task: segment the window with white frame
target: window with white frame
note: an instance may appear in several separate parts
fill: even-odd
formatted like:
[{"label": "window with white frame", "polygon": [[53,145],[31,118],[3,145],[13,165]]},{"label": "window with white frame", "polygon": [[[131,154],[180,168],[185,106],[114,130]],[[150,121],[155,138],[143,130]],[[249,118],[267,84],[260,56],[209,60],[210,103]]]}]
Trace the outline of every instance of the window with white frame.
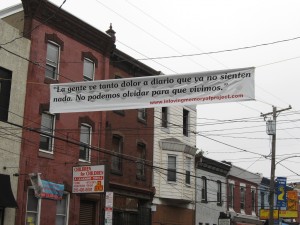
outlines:
[{"label": "window with white frame", "polygon": [[245,186],[241,186],[240,189],[240,209],[244,211],[245,209]]},{"label": "window with white frame", "polygon": [[92,128],[90,125],[86,124],[81,124],[80,133],[80,150],[79,159],[85,161],[90,161],[91,149],[91,138]]},{"label": "window with white frame", "polygon": [[229,187],[228,200],[228,207],[230,208],[234,208],[234,183],[229,183]]},{"label": "window with white frame", "polygon": [[41,130],[39,147],[40,150],[45,151],[51,153],[53,153],[53,147],[54,137],[53,139],[54,133],[54,129],[55,115],[45,112],[42,113],[41,124]]},{"label": "window with white frame", "polygon": [[222,204],[222,185],[221,181],[217,181],[217,205],[221,206]]},{"label": "window with white frame", "polygon": [[186,161],[185,166],[186,167],[185,180],[186,184],[191,184],[191,159],[190,157],[186,157]]},{"label": "window with white frame", "polygon": [[183,109],[183,135],[185,136],[189,136],[189,111],[185,109]]},{"label": "window with white frame", "polygon": [[203,202],[207,202],[207,179],[204,175],[202,178],[202,182],[201,195],[201,201]]},{"label": "window with white frame", "polygon": [[56,224],[54,225],[67,225],[68,223],[68,212],[69,194],[64,193],[66,194],[63,194],[62,199],[58,201],[56,201]]},{"label": "window with white frame", "polygon": [[139,143],[137,144],[137,148],[139,156],[139,157],[137,161],[137,178],[143,179],[144,177],[145,179],[145,168],[146,152],[146,145],[143,143]]},{"label": "window with white frame", "polygon": [[83,71],[83,80],[86,81],[90,81],[94,80],[94,76],[95,66],[94,62],[90,59],[86,58],[84,58]]},{"label": "window with white frame", "polygon": [[169,124],[168,118],[169,120],[168,115],[168,107],[162,107],[161,112],[161,118],[162,116],[161,121],[161,126],[165,128],[168,128],[168,122]]},{"label": "window with white frame", "polygon": [[121,136],[117,135],[113,135],[112,140],[112,149],[114,153],[113,153],[112,157],[111,166],[112,172],[118,172],[118,173],[122,172],[122,154],[121,156],[123,149],[123,139]]},{"label": "window with white frame", "polygon": [[172,155],[168,155],[168,167],[167,180],[169,181],[176,182],[176,156]]},{"label": "window with white frame", "polygon": [[58,76],[59,68],[59,56],[60,46],[57,44],[53,42],[48,42],[47,44],[46,63],[46,69],[45,76],[48,78],[55,80],[57,80]]},{"label": "window with white frame", "polygon": [[139,109],[138,110],[138,118],[140,121],[144,121],[144,123],[147,119],[147,109],[145,108],[141,108]]},{"label": "window with white frame", "polygon": [[26,219],[25,217],[26,224],[33,224],[37,225],[39,224],[40,216],[40,211],[41,199],[35,197],[34,190],[33,188],[29,188],[27,192],[27,198],[26,215]]}]

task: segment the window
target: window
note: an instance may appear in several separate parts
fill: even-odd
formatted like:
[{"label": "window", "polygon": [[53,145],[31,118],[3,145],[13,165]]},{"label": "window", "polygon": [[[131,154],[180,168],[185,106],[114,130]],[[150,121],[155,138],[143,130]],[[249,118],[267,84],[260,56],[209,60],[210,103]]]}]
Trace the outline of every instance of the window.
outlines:
[{"label": "window", "polygon": [[252,212],[255,212],[256,205],[256,201],[255,194],[256,194],[255,189],[252,188],[251,191],[251,201],[252,205],[251,203],[252,208]]},{"label": "window", "polygon": [[265,192],[261,192],[261,209],[264,209],[265,203]]},{"label": "window", "polygon": [[94,80],[94,74],[95,66],[93,61],[87,58],[84,58],[83,71],[83,80],[86,81],[90,81]]},{"label": "window", "polygon": [[186,184],[191,184],[191,179],[190,181],[191,173],[191,158],[187,157],[186,158],[186,171],[185,180]]},{"label": "window", "polygon": [[90,149],[91,141],[91,133],[92,129],[91,126],[90,126],[86,124],[81,124],[80,133],[80,148],[79,159],[82,160],[86,161],[90,161],[91,147]]},{"label": "window", "polygon": [[168,181],[172,181],[176,182],[176,156],[169,155],[168,158],[168,168],[167,179]]},{"label": "window", "polygon": [[62,200],[56,202],[56,225],[67,225],[68,219],[68,200],[69,196],[68,194],[64,194]]},{"label": "window", "polygon": [[0,68],[0,120],[3,121],[7,121],[8,117],[9,107],[10,99],[11,81],[12,77],[12,73],[9,71],[2,68]]},{"label": "window", "polygon": [[41,132],[44,133],[40,135],[40,140],[39,149],[45,151],[52,153],[53,151],[53,145],[54,137],[53,139],[54,131],[54,122],[55,116],[51,114],[44,112],[43,114],[42,112],[41,127]]},{"label": "window", "polygon": [[58,76],[57,76],[59,71],[58,70],[59,54],[60,46],[52,42],[48,42],[47,45],[46,65],[46,69],[45,76],[48,78],[52,79],[57,80]]},{"label": "window", "polygon": [[161,123],[162,127],[167,128],[168,126],[168,121],[169,123],[168,118],[168,107],[162,107],[162,112],[161,110],[162,114],[162,125]]},{"label": "window", "polygon": [[27,193],[27,199],[26,216],[26,224],[39,224],[40,210],[40,202],[41,200],[35,197],[34,193],[34,189],[30,188]]},{"label": "window", "polygon": [[245,187],[241,186],[243,187],[240,187],[240,206],[241,210],[245,210]]},{"label": "window", "polygon": [[112,157],[112,170],[115,172],[122,172],[122,160],[121,156],[123,147],[123,138],[121,136],[117,135],[113,135],[112,142],[112,149],[114,153],[114,155]]},{"label": "window", "polygon": [[139,158],[137,162],[137,178],[145,178],[145,167],[146,151],[146,145],[143,143],[138,143],[137,145],[138,155],[139,153]]},{"label": "window", "polygon": [[183,134],[184,136],[188,136],[189,134],[189,130],[188,132],[189,128],[189,111],[185,109],[183,109]]},{"label": "window", "polygon": [[142,109],[138,109],[138,119],[141,121],[146,121],[147,119],[147,109],[145,108],[140,108]]},{"label": "window", "polygon": [[222,204],[222,185],[221,181],[217,181],[217,205],[221,206]]},{"label": "window", "polygon": [[203,176],[202,179],[202,185],[201,194],[201,198],[202,202],[207,202],[207,178]]},{"label": "window", "polygon": [[228,206],[229,208],[233,208],[234,200],[234,185],[233,183],[229,183],[229,191],[228,202]]}]

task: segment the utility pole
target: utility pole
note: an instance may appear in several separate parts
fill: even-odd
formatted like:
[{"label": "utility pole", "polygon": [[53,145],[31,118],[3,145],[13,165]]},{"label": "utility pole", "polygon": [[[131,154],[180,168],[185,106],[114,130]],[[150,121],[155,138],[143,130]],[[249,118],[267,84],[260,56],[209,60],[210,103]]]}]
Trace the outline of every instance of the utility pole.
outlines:
[{"label": "utility pole", "polygon": [[[275,186],[275,168],[276,150],[275,152],[276,146],[276,123],[277,113],[279,113],[283,111],[289,110],[293,107],[290,106],[287,108],[279,110],[274,106],[271,107],[273,107],[273,111],[265,114],[261,114],[261,116],[265,117],[268,115],[272,115],[273,119],[272,123],[273,129],[273,131],[269,131],[268,135],[272,135],[272,143],[271,162],[271,169],[270,188],[270,204],[269,202],[270,207],[269,216],[269,225],[274,225],[274,206]],[[279,214],[278,212],[278,216],[279,218]]]}]

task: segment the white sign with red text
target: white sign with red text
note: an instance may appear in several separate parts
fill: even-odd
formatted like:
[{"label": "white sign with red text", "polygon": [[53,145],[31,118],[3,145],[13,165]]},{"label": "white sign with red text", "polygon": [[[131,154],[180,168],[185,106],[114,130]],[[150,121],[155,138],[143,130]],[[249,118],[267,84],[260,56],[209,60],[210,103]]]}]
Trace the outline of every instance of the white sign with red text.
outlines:
[{"label": "white sign with red text", "polygon": [[152,76],[131,78],[90,81],[53,84],[50,85],[50,113],[84,112],[97,111],[118,110],[159,107],[165,107],[179,105],[188,105],[242,101],[255,100],[254,87],[254,66],[248,68],[244,68],[202,72],[181,74]]},{"label": "white sign with red text", "polygon": [[72,193],[102,193],[104,192],[105,172],[105,166],[103,165],[97,165],[93,166],[83,166],[73,167],[73,178]]}]

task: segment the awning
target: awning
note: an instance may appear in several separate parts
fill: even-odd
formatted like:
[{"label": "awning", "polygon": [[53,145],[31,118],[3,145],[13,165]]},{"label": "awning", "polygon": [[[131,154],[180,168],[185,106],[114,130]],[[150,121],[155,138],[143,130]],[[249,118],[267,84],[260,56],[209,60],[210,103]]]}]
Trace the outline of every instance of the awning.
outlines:
[{"label": "awning", "polygon": [[8,175],[0,174],[0,207],[5,207],[14,208],[18,207],[16,201],[14,197],[11,189],[10,176]]}]

